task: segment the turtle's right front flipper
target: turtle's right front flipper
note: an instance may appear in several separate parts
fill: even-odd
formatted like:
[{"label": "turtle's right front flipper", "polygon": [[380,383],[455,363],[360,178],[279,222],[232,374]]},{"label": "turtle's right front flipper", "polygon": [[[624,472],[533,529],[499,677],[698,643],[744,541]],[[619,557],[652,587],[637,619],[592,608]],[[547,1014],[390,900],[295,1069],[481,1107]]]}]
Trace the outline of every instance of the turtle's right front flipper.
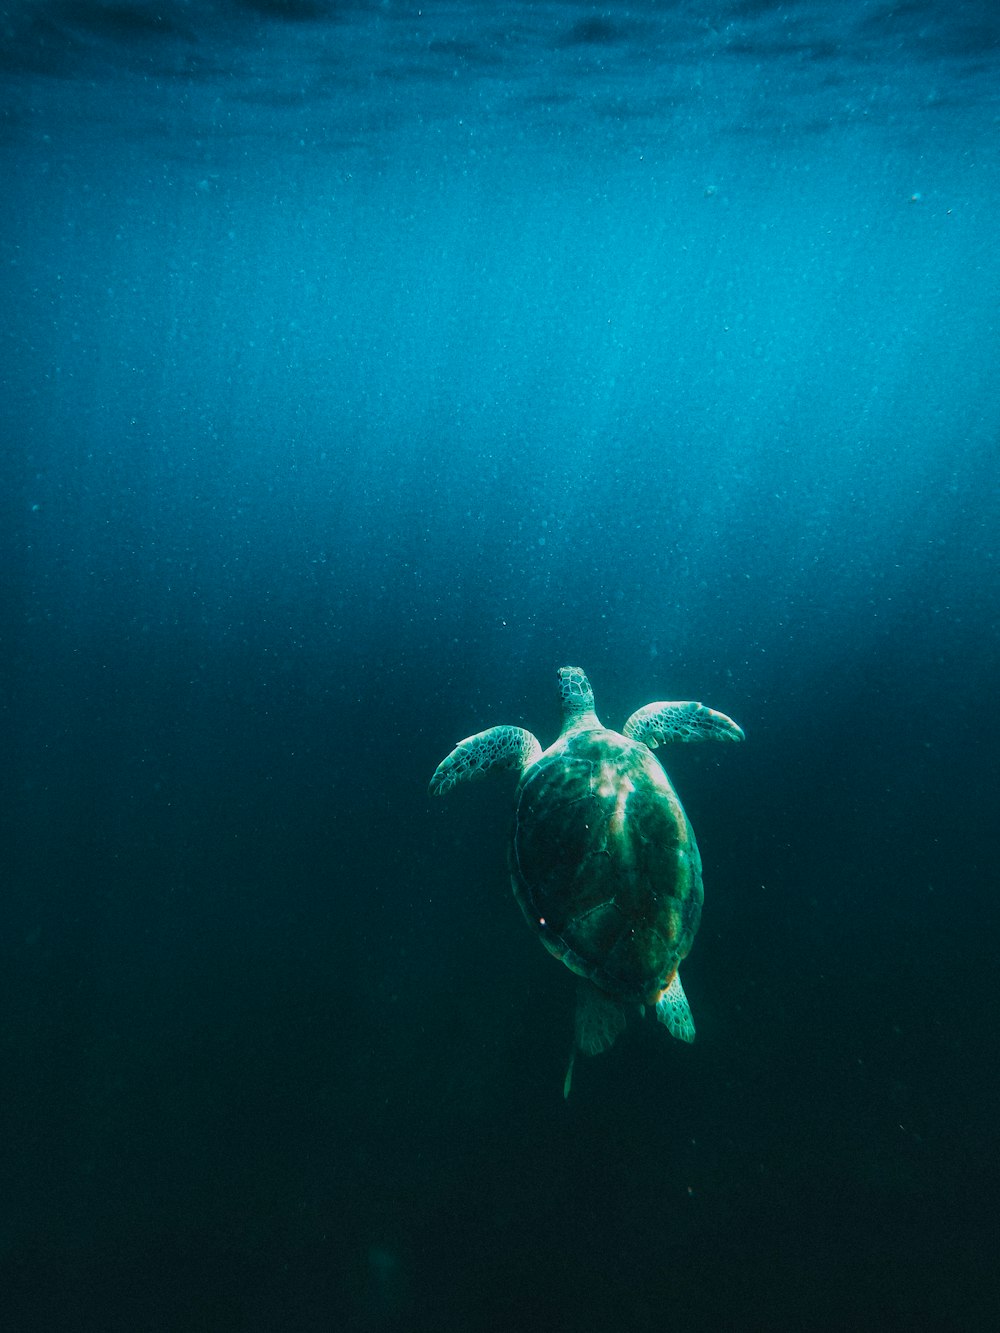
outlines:
[{"label": "turtle's right front flipper", "polygon": [[639,741],[654,749],[665,742],[714,740],[729,741],[742,741],[745,733],[731,718],[698,702],[688,701],[653,702],[634,712],[623,728],[624,734],[631,739]]},{"label": "turtle's right front flipper", "polygon": [[494,768],[511,768],[521,771],[541,755],[542,749],[537,739],[525,729],[513,726],[497,726],[462,740],[438,766],[431,779],[429,789],[431,794],[443,795],[460,782],[477,779]]}]

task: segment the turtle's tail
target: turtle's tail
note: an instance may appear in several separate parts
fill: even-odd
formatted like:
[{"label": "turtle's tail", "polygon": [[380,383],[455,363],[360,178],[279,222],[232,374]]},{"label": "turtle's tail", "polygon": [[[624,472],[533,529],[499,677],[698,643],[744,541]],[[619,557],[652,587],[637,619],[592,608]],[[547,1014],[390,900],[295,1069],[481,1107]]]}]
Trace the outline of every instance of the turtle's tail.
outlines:
[{"label": "turtle's tail", "polygon": [[572,1079],[577,1051],[577,1047],[574,1040],[570,1055],[567,1069],[564,1080],[563,1093],[564,1099],[567,1099],[570,1093],[572,1085]]}]

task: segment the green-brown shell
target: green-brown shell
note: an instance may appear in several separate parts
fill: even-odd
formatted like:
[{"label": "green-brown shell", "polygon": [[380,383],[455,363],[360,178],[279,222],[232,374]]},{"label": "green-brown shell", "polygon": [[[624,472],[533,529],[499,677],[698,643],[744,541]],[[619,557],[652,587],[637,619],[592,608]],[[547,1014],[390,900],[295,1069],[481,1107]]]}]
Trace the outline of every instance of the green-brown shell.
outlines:
[{"label": "green-brown shell", "polygon": [[646,746],[606,729],[567,732],[527,770],[519,786],[509,858],[513,889],[528,921],[551,953],[616,999],[651,1003],[690,949],[699,922],[703,897],[700,859],[694,836],[677,796],[658,762]]}]

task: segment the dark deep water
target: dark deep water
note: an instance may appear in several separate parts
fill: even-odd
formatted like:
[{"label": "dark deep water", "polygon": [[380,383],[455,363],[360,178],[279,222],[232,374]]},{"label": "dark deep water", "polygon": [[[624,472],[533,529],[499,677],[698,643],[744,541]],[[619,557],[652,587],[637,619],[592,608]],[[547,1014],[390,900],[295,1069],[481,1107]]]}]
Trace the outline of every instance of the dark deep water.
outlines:
[{"label": "dark deep water", "polygon": [[[1,634],[4,672],[0,1017],[0,1329],[287,1330],[990,1329],[997,1327],[997,655],[1000,13],[992,3],[522,5],[35,2],[2,11]],[[573,979],[532,940],[510,895],[503,854],[513,782],[502,777],[431,803],[429,773],[457,739],[492,723],[522,722],[550,742],[558,725],[555,667],[584,664],[611,725],[653,698],[700,698],[744,725],[745,746],[660,751],[696,827],[705,864],[706,914],[684,977],[700,1035],[688,1049],[647,1020],[560,1089],[572,1025]]]}]

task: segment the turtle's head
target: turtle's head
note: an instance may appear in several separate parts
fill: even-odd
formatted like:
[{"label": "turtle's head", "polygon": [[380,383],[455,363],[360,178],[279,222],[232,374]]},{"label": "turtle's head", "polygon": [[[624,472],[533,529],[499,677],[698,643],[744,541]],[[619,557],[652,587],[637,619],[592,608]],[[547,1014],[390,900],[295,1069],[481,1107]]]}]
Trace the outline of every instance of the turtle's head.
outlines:
[{"label": "turtle's head", "polygon": [[[559,676],[564,728],[577,724],[593,715],[594,711],[594,695],[589,681],[584,671],[578,667],[563,667],[558,671]],[[595,716],[593,723],[599,725]]]}]

